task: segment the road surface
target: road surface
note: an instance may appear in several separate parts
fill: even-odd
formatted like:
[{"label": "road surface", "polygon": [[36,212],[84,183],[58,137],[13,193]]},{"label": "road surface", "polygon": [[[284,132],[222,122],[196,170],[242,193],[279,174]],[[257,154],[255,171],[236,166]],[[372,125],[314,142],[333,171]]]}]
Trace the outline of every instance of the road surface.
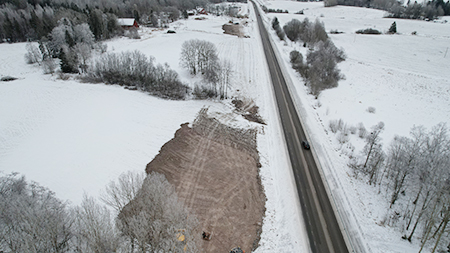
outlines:
[{"label": "road surface", "polygon": [[301,125],[300,120],[289,92],[284,78],[271,44],[266,30],[261,19],[259,10],[253,1],[259,27],[261,38],[270,72],[271,77],[285,138],[296,183],[301,207],[312,252],[322,253],[331,252],[349,252],[337,221],[328,196],[311,151],[303,149],[301,143],[306,137]]}]

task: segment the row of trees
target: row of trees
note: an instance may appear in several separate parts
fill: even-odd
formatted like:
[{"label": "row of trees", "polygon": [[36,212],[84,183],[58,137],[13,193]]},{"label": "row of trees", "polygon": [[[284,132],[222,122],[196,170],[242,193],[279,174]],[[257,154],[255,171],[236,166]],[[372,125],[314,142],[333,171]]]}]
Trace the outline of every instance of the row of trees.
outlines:
[{"label": "row of trees", "polygon": [[109,205],[115,209],[114,213],[92,197],[85,196],[80,206],[72,207],[55,197],[54,193],[36,183],[28,183],[24,177],[14,173],[0,176],[0,251],[5,252],[183,252],[197,252],[195,237],[193,232],[197,225],[197,221],[183,206],[177,197],[174,188],[161,174],[153,173],[144,178],[143,173],[133,173],[129,172],[121,175],[118,182],[111,182],[102,198]]},{"label": "row of trees", "polygon": [[434,0],[426,2],[420,3],[416,1],[412,4],[409,0],[407,6],[399,5],[395,5],[390,8],[388,17],[398,18],[413,19],[427,19],[432,20],[445,15],[450,15],[450,2],[444,3],[443,0]]},{"label": "row of trees", "polygon": [[76,25],[87,23],[94,35],[96,40],[107,39],[123,32],[117,22],[117,16],[113,13],[103,12],[99,9],[87,7],[82,11],[74,7],[76,10],[70,8],[58,7],[52,7],[52,5],[44,5],[46,6],[26,4],[26,8],[21,9],[11,4],[5,4],[0,7],[0,41],[15,42],[40,40],[45,41],[49,39],[48,35],[55,27],[59,25],[59,21],[63,18],[70,20]]},{"label": "row of trees", "polygon": [[294,49],[290,54],[290,61],[294,69],[301,74],[305,81],[305,85],[307,85],[311,94],[318,97],[322,90],[332,88],[338,86],[338,82],[342,77],[340,71],[337,67],[337,63],[344,61],[346,57],[343,50],[337,48],[334,44],[328,37],[323,24],[317,19],[313,24],[307,17],[302,21],[294,19],[285,24],[282,29],[276,16],[272,22],[272,26],[280,39],[285,40],[285,35],[290,41],[302,43],[304,47],[308,46],[309,48],[305,62],[301,53]]},{"label": "row of trees", "polygon": [[390,12],[389,17],[399,18],[416,19],[434,19],[444,15],[450,15],[450,1],[444,2],[444,0],[434,0],[426,2],[420,3],[416,1],[412,2],[408,0],[406,7],[402,2],[395,0],[325,0],[323,4],[327,7],[338,5],[356,6],[372,8],[384,10]]},{"label": "row of trees", "polygon": [[232,74],[232,66],[230,62],[226,60],[220,61],[217,54],[217,49],[213,43],[202,40],[195,39],[186,41],[182,45],[182,49],[180,59],[180,64],[189,71],[192,76],[201,75],[204,83],[196,86],[194,90],[194,95],[199,98],[214,97],[218,96],[222,99],[227,97],[227,91],[230,85]]},{"label": "row of trees", "polygon": [[6,41],[11,42],[18,42],[30,40],[35,41],[47,36],[50,31],[57,25],[57,21],[62,18],[66,18],[73,21],[75,26],[82,23],[87,23],[97,40],[108,39],[123,31],[117,24],[117,17],[134,17],[140,22],[146,24],[150,22],[154,25],[158,24],[156,16],[162,13],[168,13],[171,20],[175,20],[179,18],[181,11],[207,5],[208,0],[182,0],[160,1],[155,0],[147,1],[141,0],[123,1],[119,0],[105,1],[96,0],[92,1],[76,0],[57,0],[53,1],[45,0],[2,0],[0,3],[0,42]]},{"label": "row of trees", "polygon": [[450,232],[447,226],[450,218],[450,157],[450,139],[447,126],[441,123],[428,130],[421,126],[412,127],[409,137],[396,136],[385,152],[380,135],[384,129],[384,123],[378,123],[365,138],[366,144],[360,155],[352,158],[349,165],[357,175],[362,174],[370,185],[379,186],[379,193],[385,192],[386,199],[389,203],[390,215],[386,221],[388,225],[400,227],[404,233],[403,239],[411,241],[416,238],[420,239],[421,251],[429,244],[434,252],[450,248],[448,233]]},{"label": "row of trees", "polygon": [[177,73],[170,68],[168,64],[160,65],[162,64],[155,65],[153,57],[148,57],[139,51],[127,52],[118,53],[110,53],[104,54],[95,61],[89,69],[83,79],[90,82],[102,82],[112,84],[116,84],[136,87],[141,90],[149,92],[149,93],[160,97],[174,99],[184,99],[189,92],[189,87],[185,85],[180,81]]},{"label": "row of trees", "polygon": [[313,46],[320,41],[324,42],[328,40],[328,36],[325,30],[323,23],[316,19],[314,23],[310,22],[308,18],[305,18],[302,22],[296,19],[293,19],[284,25],[283,29],[286,35],[290,40],[294,42],[298,41],[302,41],[306,47],[306,45]]}]

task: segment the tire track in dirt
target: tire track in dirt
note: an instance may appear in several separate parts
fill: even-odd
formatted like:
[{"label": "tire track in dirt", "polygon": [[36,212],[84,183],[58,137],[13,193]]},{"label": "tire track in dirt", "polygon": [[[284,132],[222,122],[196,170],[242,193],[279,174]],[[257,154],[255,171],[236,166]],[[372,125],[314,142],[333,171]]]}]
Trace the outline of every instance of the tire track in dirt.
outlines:
[{"label": "tire track in dirt", "polygon": [[[228,252],[233,247],[239,246],[247,252],[251,252],[254,247],[258,243],[264,209],[265,198],[259,178],[257,164],[258,160],[254,154],[250,154],[245,148],[238,146],[247,144],[228,141],[247,132],[239,130],[234,130],[227,126],[241,116],[237,114],[215,114],[221,121],[212,118],[197,120],[193,123],[193,129],[184,124],[176,133],[176,137],[164,145],[160,152],[147,167],[147,173],[154,171],[165,174],[167,178],[176,188],[180,199],[184,201],[186,207],[197,216],[199,223],[199,238],[202,231],[210,232],[212,236],[210,241],[200,240],[199,248],[200,252]],[[256,144],[254,151],[257,155]],[[229,133],[235,137],[228,137]]]}]

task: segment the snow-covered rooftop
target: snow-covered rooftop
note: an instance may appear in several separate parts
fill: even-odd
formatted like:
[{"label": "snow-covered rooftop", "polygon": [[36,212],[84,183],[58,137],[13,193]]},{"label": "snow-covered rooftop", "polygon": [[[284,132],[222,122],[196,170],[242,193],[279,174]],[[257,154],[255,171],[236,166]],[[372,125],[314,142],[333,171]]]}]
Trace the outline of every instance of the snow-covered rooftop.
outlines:
[{"label": "snow-covered rooftop", "polygon": [[118,21],[119,25],[124,26],[133,26],[134,24],[135,19],[133,18],[118,18]]}]

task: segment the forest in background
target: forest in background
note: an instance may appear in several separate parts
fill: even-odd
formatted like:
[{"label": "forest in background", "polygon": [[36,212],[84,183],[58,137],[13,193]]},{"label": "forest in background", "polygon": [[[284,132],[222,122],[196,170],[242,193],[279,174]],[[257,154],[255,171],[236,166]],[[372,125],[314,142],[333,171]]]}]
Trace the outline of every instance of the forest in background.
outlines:
[{"label": "forest in background", "polygon": [[405,6],[404,1],[390,0],[324,0],[325,7],[329,7],[339,5],[364,7],[378,9],[387,11],[390,13],[386,17],[394,18],[417,19],[433,20],[441,16],[445,16],[450,15],[450,1],[444,2],[444,0],[438,0],[424,1],[421,3],[414,1],[408,0]]},{"label": "forest in background", "polygon": [[94,35],[96,40],[102,40],[111,38],[121,32],[121,28],[117,23],[117,18],[135,18],[139,23],[156,26],[157,16],[161,13],[166,13],[169,19],[173,21],[179,18],[181,12],[198,7],[205,7],[210,2],[207,0],[150,0],[146,1],[138,0],[125,1],[119,0],[104,1],[100,0],[0,0],[0,42],[21,42],[28,41],[45,40],[47,36],[62,18],[67,18],[75,25],[87,23]]}]

